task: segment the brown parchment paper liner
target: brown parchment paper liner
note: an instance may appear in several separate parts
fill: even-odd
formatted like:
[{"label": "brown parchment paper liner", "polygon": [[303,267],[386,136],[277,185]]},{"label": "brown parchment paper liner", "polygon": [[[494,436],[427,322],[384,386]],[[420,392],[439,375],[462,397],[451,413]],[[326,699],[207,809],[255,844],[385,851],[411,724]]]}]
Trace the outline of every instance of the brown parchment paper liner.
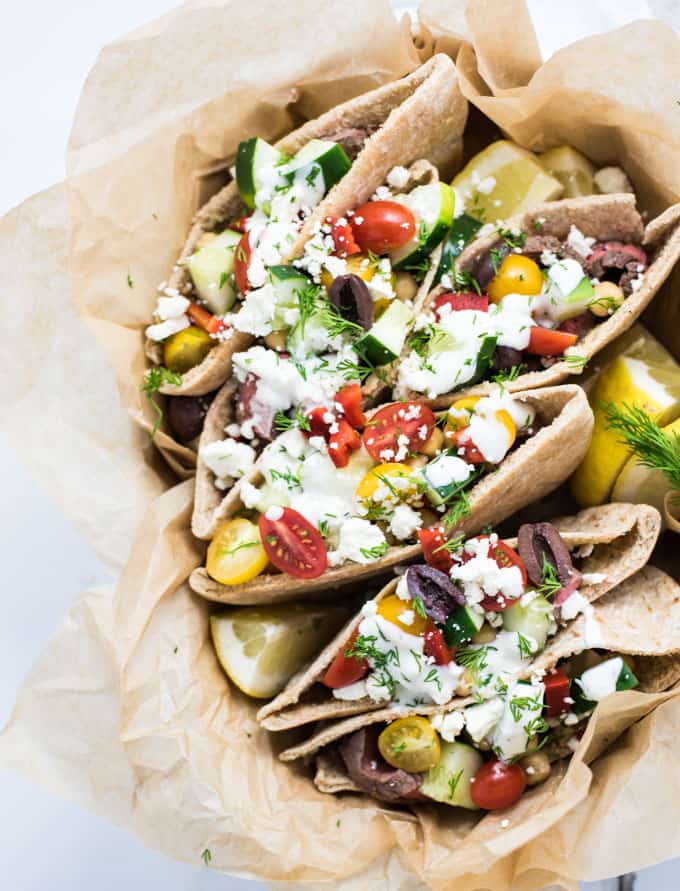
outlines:
[{"label": "brown parchment paper liner", "polygon": [[[152,417],[138,389],[143,370],[142,331],[155,302],[155,291],[181,247],[193,211],[223,184],[228,157],[245,131],[271,138],[359,92],[403,74],[419,62],[405,25],[396,25],[385,2],[302,0],[290,5],[199,0],[105,48],[87,81],[71,140],[69,206],[61,187],[35,197],[0,222],[0,256],[4,262],[3,319],[10,335],[3,340],[3,431],[24,463],[111,567],[127,566],[114,589],[88,591],[77,600],[22,687],[12,719],[0,738],[0,761],[95,810],[168,855],[200,866],[202,850],[210,849],[213,868],[314,888],[413,890],[435,888],[529,891],[555,883],[575,890],[577,881],[622,873],[680,853],[675,816],[680,793],[680,705],[674,692],[644,699],[634,693],[590,726],[586,743],[591,754],[629,728],[590,768],[577,758],[547,801],[530,797],[523,821],[485,836],[464,833],[453,814],[398,812],[348,798],[334,802],[316,792],[304,770],[278,762],[276,741],[255,726],[255,706],[228,686],[206,637],[209,607],[180,583],[199,561],[188,533],[191,483],[158,495],[169,483],[146,434],[135,430],[124,409],[148,426]],[[667,27],[647,21],[575,44],[541,66],[523,2],[477,1],[465,22],[463,1],[427,3],[422,19],[440,49],[461,50],[464,92],[515,137],[534,148],[571,140],[600,163],[621,162],[635,183],[641,209],[653,215],[680,198],[680,120],[675,102],[680,75],[679,41]],[[652,327],[671,345],[674,310]]]}]

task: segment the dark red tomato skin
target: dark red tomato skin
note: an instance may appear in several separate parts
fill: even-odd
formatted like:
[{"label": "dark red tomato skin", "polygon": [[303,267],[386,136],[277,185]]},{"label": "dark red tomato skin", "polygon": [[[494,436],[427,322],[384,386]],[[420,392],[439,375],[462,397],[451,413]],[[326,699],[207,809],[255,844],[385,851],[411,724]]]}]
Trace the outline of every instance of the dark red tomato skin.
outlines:
[{"label": "dark red tomato skin", "polygon": [[548,717],[555,717],[570,710],[570,704],[564,700],[570,696],[570,683],[566,674],[561,669],[554,669],[546,674],[543,679],[545,687],[545,701]]},{"label": "dark red tomato skin", "polygon": [[296,578],[309,579],[320,577],[327,568],[327,552],[325,544],[318,530],[302,515],[291,508],[282,508],[282,516],[274,521],[263,514],[259,517],[259,529],[263,545],[271,563],[281,571]]},{"label": "dark red tomato skin", "polygon": [[335,401],[339,403],[342,407],[345,418],[353,428],[362,429],[367,421],[362,409],[362,393],[360,384],[356,383],[351,383],[342,388],[335,396]]},{"label": "dark red tomato skin", "polygon": [[471,785],[471,796],[474,803],[479,807],[486,810],[496,810],[509,807],[517,802],[522,795],[526,787],[526,775],[524,769],[518,764],[508,764],[496,758],[483,764],[477,772]]},{"label": "dark red tomato skin", "polygon": [[[515,566],[520,570],[523,588],[527,586],[527,574],[523,563],[518,554],[502,541],[500,539],[488,554],[500,568]],[[498,595],[493,596],[486,596],[480,603],[483,609],[495,612],[500,612],[512,605],[519,598],[511,599],[503,598],[502,602],[498,600]],[[474,556],[463,550],[463,562],[467,562]],[[488,536],[477,536],[478,541]]]},{"label": "dark red tomato skin", "polygon": [[241,294],[245,294],[250,288],[248,277],[248,268],[252,252],[249,236],[249,232],[245,232],[237,245],[234,254],[234,275],[236,284],[238,289]]},{"label": "dark red tomato skin", "polygon": [[369,665],[366,659],[345,656],[346,652],[352,648],[358,636],[359,632],[357,628],[334,658],[322,679],[322,683],[329,688],[333,689],[347,686],[365,677],[369,670]]},{"label": "dark red tomato skin", "polygon": [[434,659],[436,665],[447,665],[453,660],[453,655],[445,641],[442,632],[432,623],[426,630],[424,636],[424,654]]},{"label": "dark red tomato skin", "polygon": [[410,210],[400,203],[391,201],[372,201],[358,207],[350,221],[355,241],[363,251],[383,255],[404,245],[414,236],[416,228],[415,218]]},{"label": "dark red tomato skin", "polygon": [[338,426],[337,432],[330,435],[328,442],[328,453],[336,467],[341,468],[347,466],[350,458],[353,451],[358,450],[361,446],[361,439],[359,433],[343,418],[339,418],[336,422]]},{"label": "dark red tomato skin", "polygon": [[468,426],[455,431],[452,436],[454,446],[459,450],[463,450],[461,456],[467,463],[474,464],[481,464],[485,463],[485,458],[474,443],[467,436]]},{"label": "dark red tomato skin", "polygon": [[418,535],[419,540],[426,562],[430,565],[444,572],[448,573],[453,565],[453,560],[449,551],[444,548],[446,541],[442,528],[437,526],[426,529],[419,530]]},{"label": "dark red tomato skin", "polygon": [[488,312],[488,297],[485,295],[480,295],[475,292],[462,292],[458,293],[447,293],[439,295],[433,302],[432,306],[432,310],[437,320],[439,320],[443,306],[450,306],[452,312],[464,310],[475,310],[484,312]]},{"label": "dark red tomato skin", "polygon": [[531,355],[548,356],[559,356],[563,354],[566,349],[574,345],[578,339],[577,335],[566,332],[545,328],[539,325],[533,325],[530,330],[530,341],[525,351]]},{"label": "dark red tomato skin", "polygon": [[[416,452],[430,437],[435,425],[435,419],[431,409],[419,403],[406,402],[387,405],[380,409],[370,418],[363,433],[363,443],[371,457],[378,462],[404,460],[396,456],[400,448],[397,438],[402,434],[408,437],[409,441],[407,448],[409,452]],[[413,413],[413,406],[418,406],[418,414],[408,418],[404,416]],[[390,449],[394,455],[388,458],[380,453]],[[421,435],[423,426],[427,427],[425,435]]]}]

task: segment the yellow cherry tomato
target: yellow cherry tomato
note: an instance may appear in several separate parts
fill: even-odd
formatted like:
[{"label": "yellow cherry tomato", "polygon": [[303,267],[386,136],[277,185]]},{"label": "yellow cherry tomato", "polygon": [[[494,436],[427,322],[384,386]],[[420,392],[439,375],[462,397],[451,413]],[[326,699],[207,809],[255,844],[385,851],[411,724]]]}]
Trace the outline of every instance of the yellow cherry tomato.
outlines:
[{"label": "yellow cherry tomato", "polygon": [[[356,254],[346,258],[346,273],[356,275],[366,282],[370,282],[374,276],[376,271],[375,263],[371,262],[369,258],[364,254]],[[332,283],[334,277],[326,268],[321,272],[320,281],[323,286],[328,289]]]},{"label": "yellow cherry tomato", "polygon": [[236,518],[225,523],[218,529],[208,548],[206,567],[208,574],[219,583],[227,585],[237,585],[251,580],[260,574],[268,565],[268,558],[262,544],[258,526],[244,518]]},{"label": "yellow cherry tomato", "polygon": [[536,295],[541,292],[543,284],[543,276],[539,267],[534,261],[527,257],[510,252],[503,260],[494,279],[488,285],[487,292],[490,300],[498,304],[507,294],[513,293],[527,295]]},{"label": "yellow cherry tomato", "polygon": [[194,326],[190,326],[170,336],[164,343],[164,365],[173,372],[183,373],[200,364],[216,343],[206,331]]},{"label": "yellow cherry tomato", "polygon": [[[449,441],[456,441],[456,434],[469,425],[471,416],[474,412],[475,407],[482,397],[465,397],[453,403],[447,416],[445,436]],[[496,420],[504,426],[508,432],[509,440],[508,449],[513,445],[516,437],[516,426],[510,414],[504,408],[493,413]]]},{"label": "yellow cherry tomato", "polygon": [[[428,625],[428,619],[423,617],[415,611],[413,600],[404,600],[395,595],[390,595],[383,598],[378,605],[378,614],[387,621],[393,624],[406,633],[416,636],[423,635]],[[413,621],[410,625],[400,620],[399,616],[408,611],[414,612]]]},{"label": "yellow cherry tomato", "polygon": [[416,489],[416,469],[404,463],[390,462],[378,465],[370,470],[362,479],[355,492],[355,497],[363,501],[371,501],[381,483],[399,500],[403,500],[409,495],[413,494]]},{"label": "yellow cherry tomato", "polygon": [[412,716],[394,721],[382,731],[378,739],[378,748],[384,759],[392,766],[414,774],[426,771],[438,764],[441,756],[439,736],[425,717]]}]

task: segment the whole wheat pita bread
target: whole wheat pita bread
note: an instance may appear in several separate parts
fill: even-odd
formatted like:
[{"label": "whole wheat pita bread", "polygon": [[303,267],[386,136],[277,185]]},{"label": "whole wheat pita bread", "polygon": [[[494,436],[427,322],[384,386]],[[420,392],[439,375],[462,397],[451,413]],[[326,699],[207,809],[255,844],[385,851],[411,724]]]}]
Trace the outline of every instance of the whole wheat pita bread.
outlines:
[{"label": "whole wheat pita bread", "polygon": [[[644,567],[651,555],[661,530],[661,517],[657,510],[647,505],[611,504],[584,510],[573,516],[554,520],[553,524],[560,532],[569,549],[576,554],[583,552],[580,569],[583,573],[603,575],[603,579],[583,584],[579,589],[582,596],[590,602],[595,602]],[[312,663],[293,677],[278,696],[259,710],[257,719],[269,731],[279,731],[317,721],[333,719],[382,707],[368,699],[348,702],[334,698],[331,692],[318,683],[335,657],[363,618],[360,612],[345,625]],[[376,601],[392,593],[397,581],[392,579],[376,597]],[[509,546],[516,548],[517,539],[504,539]]]},{"label": "whole wheat pita bread", "polygon": [[[618,240],[641,244],[651,253],[651,261],[644,273],[641,286],[628,297],[619,309],[604,321],[598,324],[572,347],[565,350],[565,355],[589,359],[629,328],[654,297],[680,258],[680,204],[669,208],[643,228],[643,221],[635,206],[635,197],[628,193],[567,199],[546,203],[508,220],[505,227],[533,234],[540,228],[540,235],[551,235],[564,240],[573,224],[585,234],[601,240]],[[570,363],[565,359],[544,370],[528,372],[505,384],[510,393],[529,388],[555,385],[583,372],[585,363]],[[463,250],[457,264],[463,270],[467,269],[499,239],[495,232],[476,239]],[[489,381],[455,391],[455,398],[488,393],[493,386]],[[426,311],[436,297],[447,289],[439,285],[424,300],[418,311]],[[435,408],[449,405],[454,394],[443,394],[427,402]],[[419,394],[406,390],[395,389],[395,394],[402,398],[418,398]],[[407,343],[402,358],[411,352]]]},{"label": "whole wheat pita bread", "polygon": [[[488,524],[496,525],[527,504],[546,495],[567,479],[585,454],[592,430],[593,415],[584,392],[579,386],[562,386],[517,394],[516,399],[531,406],[536,412],[537,432],[507,456],[497,469],[485,475],[468,491],[471,512],[456,526],[456,530],[472,534]],[[337,588],[381,575],[394,566],[417,558],[422,553],[419,545],[391,546],[382,558],[368,565],[350,564],[327,570],[321,577],[300,582],[286,574],[262,574],[249,583],[232,586],[222,585],[212,579],[202,567],[192,573],[189,583],[194,591],[210,600],[233,604],[271,603],[323,595],[337,597]],[[223,517],[231,516],[241,508],[240,493],[243,481],[239,481],[227,494],[220,507]],[[261,477],[256,462],[254,471],[242,480],[255,484]]]},{"label": "whole wheat pita bread", "polygon": [[[644,692],[657,692],[663,683],[668,687],[675,683],[680,675],[680,585],[669,576],[648,564],[593,604],[593,616],[589,619],[581,615],[555,635],[542,652],[526,669],[522,676],[528,677],[540,670],[547,671],[562,660],[590,648],[604,649],[621,654],[644,657],[644,672],[640,689]],[[443,706],[429,705],[412,708],[401,707],[381,708],[338,721],[326,721],[306,740],[281,752],[280,760],[288,761],[311,756],[338,739],[366,726],[416,714],[426,715],[443,714],[464,708],[476,701],[472,696],[453,700]]]}]

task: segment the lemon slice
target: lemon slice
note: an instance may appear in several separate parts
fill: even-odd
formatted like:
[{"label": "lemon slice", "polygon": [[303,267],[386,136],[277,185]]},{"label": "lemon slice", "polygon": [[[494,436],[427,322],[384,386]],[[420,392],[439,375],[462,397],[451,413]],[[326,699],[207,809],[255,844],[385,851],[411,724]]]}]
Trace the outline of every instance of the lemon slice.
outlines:
[{"label": "lemon slice", "polygon": [[485,222],[493,223],[534,207],[540,203],[560,197],[564,190],[562,183],[547,173],[532,153],[507,140],[501,140],[493,143],[472,158],[452,182],[458,199],[463,202],[466,213]]},{"label": "lemon slice", "polygon": [[[639,464],[636,457],[632,456],[627,461],[617,479],[612,492],[612,500],[631,503],[644,503],[649,504],[657,508],[663,516],[664,512],[664,498],[667,492],[672,488],[666,476],[662,471],[649,468]],[[667,433],[680,433],[680,417],[662,429]]]},{"label": "lemon slice", "polygon": [[630,450],[620,441],[620,433],[609,429],[602,407],[602,403],[626,403],[640,406],[658,423],[663,426],[680,415],[680,375],[676,369],[663,364],[654,364],[632,356],[620,355],[604,368],[590,391],[589,397],[595,418],[593,434],[586,456],[571,478],[572,494],[581,507],[600,504],[608,500],[620,473],[630,456]]},{"label": "lemon slice", "polygon": [[559,180],[564,186],[564,197],[579,197],[593,194],[597,191],[593,178],[595,171],[594,165],[581,153],[570,146],[565,145],[550,149],[538,156],[538,161],[550,175]]},{"label": "lemon slice", "polygon": [[240,690],[254,698],[270,698],[282,690],[290,678],[312,658],[330,639],[347,619],[349,614],[345,608],[311,604],[285,604],[276,606],[239,608],[227,613],[212,616],[210,622],[212,638],[219,662],[228,676]]}]

